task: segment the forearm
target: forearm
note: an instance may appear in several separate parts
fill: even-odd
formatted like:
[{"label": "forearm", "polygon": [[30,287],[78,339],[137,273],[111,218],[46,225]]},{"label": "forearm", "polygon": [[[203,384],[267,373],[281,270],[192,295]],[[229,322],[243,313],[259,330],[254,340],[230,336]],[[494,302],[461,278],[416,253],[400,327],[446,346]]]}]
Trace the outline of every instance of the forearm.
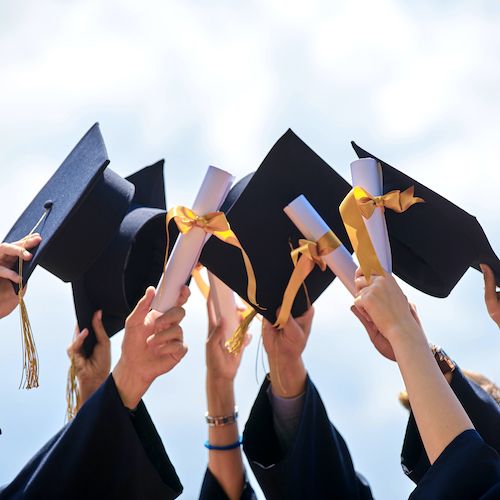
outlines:
[{"label": "forearm", "polygon": [[[209,450],[208,467],[230,499],[239,499],[244,488],[244,468],[240,446],[229,450]],[[207,408],[209,416],[218,417],[232,415],[235,408],[234,383],[230,380],[215,380],[207,373],[206,387],[207,391]],[[210,445],[219,446],[226,446],[235,443],[239,440],[239,435],[237,421],[223,426],[208,426],[208,438]]]},{"label": "forearm", "polygon": [[409,397],[413,413],[426,451],[431,465],[452,440],[465,430],[475,428],[441,372],[428,345],[424,334],[417,325],[405,325],[396,337],[400,340],[392,342],[394,351]]},{"label": "forearm", "polygon": [[289,398],[293,398],[298,396],[304,392],[306,387],[306,383],[307,373],[301,357],[293,360],[285,359],[280,359],[279,356],[269,356],[270,378],[273,393],[280,397]]}]

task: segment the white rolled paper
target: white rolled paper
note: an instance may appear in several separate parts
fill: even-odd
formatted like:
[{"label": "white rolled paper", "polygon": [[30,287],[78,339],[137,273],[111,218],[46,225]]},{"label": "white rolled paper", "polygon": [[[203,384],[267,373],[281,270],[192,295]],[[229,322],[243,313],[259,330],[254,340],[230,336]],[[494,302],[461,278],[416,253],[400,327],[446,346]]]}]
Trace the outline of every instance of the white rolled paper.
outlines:
[{"label": "white rolled paper", "polygon": [[225,327],[228,334],[226,340],[236,331],[240,323],[240,318],[234,292],[222,281],[209,271],[208,276],[210,287],[210,292],[214,306],[216,318],[218,323],[223,318],[225,323]]},{"label": "white rolled paper", "polygon": [[[175,306],[179,296],[181,288],[187,281],[198,260],[204,244],[209,236],[203,229],[194,226],[187,234],[180,234],[168,259],[166,267],[157,287],[156,297],[153,301],[152,308],[160,312],[164,312]],[[192,207],[193,212],[200,216],[216,211],[220,208],[232,185],[234,178],[231,174],[210,165]]]},{"label": "white rolled paper", "polygon": [[[384,213],[382,207],[376,207],[372,216],[368,219],[364,219],[367,230],[378,258],[382,266],[387,272],[392,273],[392,258],[386,222]],[[361,187],[373,196],[379,196],[383,195],[383,183],[382,170],[378,162],[372,158],[364,158],[353,161],[351,165],[352,185]]]},{"label": "white rolled paper", "polygon": [[[330,228],[310,203],[304,195],[300,195],[287,206],[283,210],[302,233],[306,239],[313,241],[319,240]],[[346,287],[350,293],[354,296],[356,295],[354,280],[357,267],[346,247],[341,244],[338,248],[323,257],[327,265]]]}]

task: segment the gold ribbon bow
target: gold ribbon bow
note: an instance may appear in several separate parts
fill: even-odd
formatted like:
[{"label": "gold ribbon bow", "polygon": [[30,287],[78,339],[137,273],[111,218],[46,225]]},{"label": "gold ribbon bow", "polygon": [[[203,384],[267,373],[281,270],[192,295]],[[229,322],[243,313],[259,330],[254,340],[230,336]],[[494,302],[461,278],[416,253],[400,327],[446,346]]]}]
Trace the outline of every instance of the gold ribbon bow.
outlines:
[{"label": "gold ribbon bow", "polygon": [[423,198],[415,197],[414,194],[414,186],[411,186],[402,192],[399,190],[394,190],[381,196],[373,196],[363,189],[359,187],[354,187],[360,192],[356,196],[357,202],[361,213],[365,219],[369,219],[377,206],[385,210],[385,208],[389,208],[395,212],[400,213],[405,211],[414,204],[424,202]]},{"label": "gold ribbon bow", "polygon": [[365,224],[365,220],[371,217],[376,207],[389,208],[398,213],[402,213],[416,203],[424,203],[424,199],[414,196],[414,185],[403,191],[395,190],[380,196],[373,196],[361,187],[355,185],[344,199],[339,208],[342,219],[364,275],[369,283],[372,274],[385,275],[384,271],[377,256]]},{"label": "gold ribbon bow", "polygon": [[[182,234],[185,234],[195,227],[202,229],[206,232],[218,238],[222,241],[239,249],[242,255],[247,275],[247,295],[250,302],[258,307],[256,299],[256,278],[249,258],[235,234],[231,229],[224,212],[211,212],[201,216],[197,214],[192,210],[183,206],[175,206],[168,211],[166,217],[166,232],[167,242],[164,267],[165,267],[168,259],[169,237],[168,227],[172,219],[176,222],[177,226]],[[162,286],[166,286],[164,280]]]},{"label": "gold ribbon bow", "polygon": [[335,234],[330,230],[319,238],[317,242],[311,241],[304,239],[299,240],[299,247],[291,251],[290,255],[294,264],[294,268],[284,293],[281,307],[279,315],[273,326],[279,328],[283,328],[289,318],[294,301],[300,287],[316,265],[324,272],[326,268],[326,263],[323,257],[339,247],[342,244]]}]

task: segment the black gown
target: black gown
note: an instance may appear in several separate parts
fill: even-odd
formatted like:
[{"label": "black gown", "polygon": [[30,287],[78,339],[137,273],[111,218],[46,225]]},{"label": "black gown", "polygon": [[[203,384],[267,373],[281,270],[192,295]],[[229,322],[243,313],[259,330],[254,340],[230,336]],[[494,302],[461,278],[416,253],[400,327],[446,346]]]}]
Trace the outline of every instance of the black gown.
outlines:
[{"label": "black gown", "polygon": [[313,383],[308,376],[302,414],[293,445],[287,454],[282,450],[274,428],[272,408],[267,394],[268,380],[263,383],[246,424],[243,436],[243,446],[251,467],[267,499],[322,499],[333,498],[337,499],[362,500],[372,499],[370,487],[364,478],[354,470],[350,454],[342,436],[330,422],[322,401]]},{"label": "black gown", "polygon": [[491,500],[500,498],[500,458],[496,450],[486,444],[476,430],[465,430],[449,444],[419,481],[415,489],[410,496],[409,500],[455,500],[460,499],[469,500]]},{"label": "black gown", "polygon": [[[455,368],[450,386],[467,413],[477,431],[486,443],[500,453],[500,405],[476,383],[466,378],[458,367]],[[412,411],[410,413],[401,454],[401,464],[406,475],[417,484],[430,467],[430,465]]]},{"label": "black gown", "polygon": [[26,465],[10,484],[0,488],[0,499],[49,499],[53,500],[104,499],[174,499],[182,493],[182,486],[143,402],[132,413],[124,407],[117,391],[113,378],[110,376],[83,406],[74,419],[48,441]]},{"label": "black gown", "polygon": [[[199,498],[201,500],[229,500],[229,498],[218,481],[207,467]],[[240,497],[240,500],[256,500],[256,496],[251,486],[246,478],[245,479],[244,488]]]}]

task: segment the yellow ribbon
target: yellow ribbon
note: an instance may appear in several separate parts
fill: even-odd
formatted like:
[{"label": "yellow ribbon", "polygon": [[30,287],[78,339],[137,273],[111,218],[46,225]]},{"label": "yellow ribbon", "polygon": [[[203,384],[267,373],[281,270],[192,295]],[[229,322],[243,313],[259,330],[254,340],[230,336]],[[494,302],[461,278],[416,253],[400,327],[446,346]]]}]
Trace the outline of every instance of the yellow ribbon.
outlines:
[{"label": "yellow ribbon", "polygon": [[289,318],[294,301],[300,287],[316,265],[324,272],[326,268],[326,263],[323,257],[339,247],[342,244],[333,231],[328,231],[315,242],[303,239],[299,240],[299,247],[293,250],[290,255],[295,266],[285,290],[279,315],[273,326],[279,328],[283,328]]},{"label": "yellow ribbon", "polygon": [[[172,219],[176,222],[177,226],[182,234],[186,234],[195,227],[202,229],[206,232],[218,238],[222,241],[239,249],[242,255],[247,275],[247,295],[250,302],[258,307],[256,299],[256,278],[249,258],[235,234],[231,229],[224,212],[213,212],[200,216],[190,209],[182,206],[175,206],[168,211],[166,217],[166,230],[167,242],[164,268],[168,259],[169,235],[168,230],[169,224]],[[162,286],[166,286],[164,280]]]},{"label": "yellow ribbon", "polygon": [[359,209],[365,219],[369,219],[377,206],[385,210],[385,208],[389,208],[395,212],[400,213],[405,211],[414,204],[425,202],[422,198],[414,196],[414,186],[411,186],[402,192],[399,190],[394,190],[381,196],[373,196],[362,188],[356,186],[354,189],[359,190],[356,196]]},{"label": "yellow ribbon", "polygon": [[339,208],[342,219],[364,275],[369,283],[372,274],[384,275],[385,272],[380,263],[365,225],[365,220],[371,217],[376,207],[389,208],[398,213],[404,212],[413,204],[426,202],[421,198],[414,196],[414,186],[410,187],[404,191],[395,190],[380,196],[373,196],[361,187],[355,185],[344,199]]},{"label": "yellow ribbon", "polygon": [[208,283],[206,283],[202,276],[200,272],[203,267],[201,264],[197,264],[191,273],[194,280],[205,300],[208,300],[208,296],[210,291],[210,287]]}]

